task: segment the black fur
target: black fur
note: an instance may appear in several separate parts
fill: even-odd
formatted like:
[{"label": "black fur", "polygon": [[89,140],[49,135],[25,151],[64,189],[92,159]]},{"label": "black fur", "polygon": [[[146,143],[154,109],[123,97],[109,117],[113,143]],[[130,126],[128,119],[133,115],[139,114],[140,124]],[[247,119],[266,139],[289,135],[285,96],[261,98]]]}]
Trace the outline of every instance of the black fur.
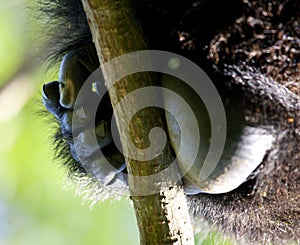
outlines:
[{"label": "black fur", "polygon": [[83,9],[81,1],[77,0],[54,0],[52,1],[42,0],[38,2],[39,6],[38,6],[40,14],[39,17],[44,23],[45,28],[47,28],[48,45],[49,49],[48,61],[49,61],[53,64],[60,62],[63,56],[68,53],[82,47],[86,45],[90,45],[93,47],[91,32],[90,32],[85,13]]},{"label": "black fur", "polygon": [[[299,71],[300,29],[300,3],[296,0],[277,1],[273,0],[246,0],[180,1],[143,0],[134,1],[136,12],[149,41],[150,48],[171,51],[185,56],[196,62],[209,74],[216,84],[225,84],[231,89],[239,91],[243,96],[245,120],[252,125],[273,125],[278,133],[276,142],[262,163],[244,184],[230,193],[219,195],[202,194],[188,197],[190,201],[191,212],[195,218],[195,225],[202,224],[202,218],[215,228],[223,231],[241,242],[273,243],[278,244],[289,241],[300,242],[300,173],[299,169],[300,131]],[[49,22],[51,39],[49,43],[51,64],[59,62],[65,54],[85,46],[94,48],[91,35],[80,0],[44,0],[41,4],[41,16],[47,16]],[[69,145],[63,138],[60,129],[55,137],[56,152],[72,171],[84,172],[80,164],[71,157]]]}]

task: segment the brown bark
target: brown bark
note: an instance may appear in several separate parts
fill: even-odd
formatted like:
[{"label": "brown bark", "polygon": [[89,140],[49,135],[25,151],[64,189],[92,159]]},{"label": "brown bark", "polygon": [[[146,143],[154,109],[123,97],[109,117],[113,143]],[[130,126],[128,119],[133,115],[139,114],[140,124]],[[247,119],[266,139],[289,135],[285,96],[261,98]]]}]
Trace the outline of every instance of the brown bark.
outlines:
[{"label": "brown bark", "polygon": [[[154,159],[147,161],[141,161],[127,158],[126,163],[129,174],[129,183],[131,198],[134,204],[140,235],[141,244],[194,244],[192,230],[185,196],[181,185],[171,178],[164,183],[160,181],[147,181],[143,178],[136,178],[132,176],[148,176],[159,173],[164,169],[169,166],[173,159],[171,146],[167,143],[163,151]],[[82,0],[87,15],[102,68],[104,63],[121,55],[135,51],[147,49],[147,43],[143,35],[142,29],[135,17],[130,0]],[[123,150],[129,143],[124,133],[128,127],[125,123],[126,114],[135,108],[137,101],[133,98],[124,102],[124,104],[116,109],[117,104],[129,93],[144,87],[154,85],[154,77],[148,73],[139,73],[125,77],[117,82],[109,92],[113,107],[114,107],[116,120],[120,135]],[[140,149],[147,149],[150,143],[149,136],[149,131],[155,127],[165,128],[160,110],[154,107],[147,107],[134,116],[130,122],[129,129],[129,135],[131,140],[136,147]],[[110,72],[104,69],[103,72],[106,86],[110,88],[113,82],[108,79]],[[178,173],[176,166],[171,172],[172,176],[176,177]],[[145,100],[152,99],[153,94],[145,95]],[[138,156],[134,150],[127,147],[131,154]],[[127,69],[121,66],[117,69]],[[147,192],[154,189],[154,193]]]}]

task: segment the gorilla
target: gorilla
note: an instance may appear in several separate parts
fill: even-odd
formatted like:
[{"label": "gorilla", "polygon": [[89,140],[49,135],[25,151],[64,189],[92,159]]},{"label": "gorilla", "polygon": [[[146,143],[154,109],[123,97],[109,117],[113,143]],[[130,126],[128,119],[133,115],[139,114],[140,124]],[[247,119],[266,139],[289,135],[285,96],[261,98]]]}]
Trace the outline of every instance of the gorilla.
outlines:
[{"label": "gorilla", "polygon": [[[201,231],[205,225],[211,230],[217,230],[241,243],[271,243],[276,244],[300,242],[300,153],[300,86],[300,2],[296,0],[232,0],[228,1],[218,0],[207,1],[203,0],[172,1],[168,0],[132,1],[139,21],[147,38],[151,49],[168,51],[184,56],[201,67],[213,82],[219,93],[225,109],[227,127],[224,151],[216,168],[206,179],[198,177],[209,148],[212,126],[205,106],[192,89],[175,77],[160,75],[160,84],[176,92],[189,104],[195,113],[201,133],[201,142],[194,165],[187,172],[183,180],[193,222]],[[75,109],[76,98],[83,84],[100,65],[85,13],[80,0],[40,0],[39,5],[41,19],[47,16],[47,35],[51,37],[48,42],[49,49],[48,62],[50,66],[60,63],[59,76],[58,80],[43,85],[43,103],[58,124],[57,131],[54,136],[56,154],[69,171],[71,178],[90,186],[94,203],[114,193],[117,186],[119,195],[127,191],[126,169],[124,157],[113,140],[110,123],[113,115],[113,110],[107,92],[103,97],[96,112],[95,121],[90,118],[88,108],[82,107]],[[78,151],[74,147],[75,138],[80,139],[81,143],[88,145],[91,133],[96,136],[97,143],[106,158],[114,168],[110,170],[92,169],[101,164],[95,153],[96,149],[87,147]],[[180,131],[173,117],[166,113],[166,118],[170,139],[176,153],[178,152]],[[178,102],[165,95],[164,104],[172,106],[175,119],[187,117]],[[84,97],[90,101],[96,101],[104,85],[98,82]],[[189,156],[179,157],[180,168],[186,170]],[[86,122],[74,128],[72,124],[74,117],[85,118]],[[91,169],[86,169],[81,158],[93,163]],[[183,145],[187,150],[193,145]],[[189,136],[193,139],[193,131]]]}]

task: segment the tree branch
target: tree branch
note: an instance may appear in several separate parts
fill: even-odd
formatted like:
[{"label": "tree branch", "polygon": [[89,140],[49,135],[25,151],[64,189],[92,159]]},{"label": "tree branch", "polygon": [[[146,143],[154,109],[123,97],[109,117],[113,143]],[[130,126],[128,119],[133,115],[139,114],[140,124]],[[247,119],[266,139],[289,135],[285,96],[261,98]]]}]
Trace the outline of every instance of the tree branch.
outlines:
[{"label": "tree branch", "polygon": [[[129,175],[129,184],[132,202],[133,201],[140,233],[141,244],[194,244],[193,239],[193,235],[186,200],[181,183],[177,183],[172,178],[165,183],[158,181],[153,182],[145,180],[144,176],[152,176],[159,173],[168,167],[173,160],[172,151],[168,142],[163,151],[154,159],[148,161],[135,160],[131,158],[126,158],[126,163]],[[105,85],[109,88],[113,85],[113,81],[111,81],[109,71],[105,69],[103,65],[108,61],[121,55],[135,51],[147,49],[147,43],[140,25],[135,16],[134,11],[129,0],[82,0],[89,22],[98,54],[105,80]],[[154,107],[148,107],[138,112],[131,120],[129,125],[126,125],[126,115],[134,110],[135,106],[138,102],[134,97],[129,100],[122,100],[127,95],[133,91],[149,86],[154,86],[154,82],[155,78],[149,73],[144,72],[128,76],[117,82],[109,92],[115,114],[117,124],[123,149],[128,149],[129,153],[138,158],[138,153],[133,149],[129,147],[129,141],[125,134],[129,127],[129,134],[131,141],[138,149],[147,149],[151,143],[149,139],[149,131],[155,127],[164,128],[163,118],[160,110]],[[178,167],[172,168],[171,175],[178,176]],[[151,188],[157,191],[154,193],[145,193]],[[145,95],[145,99],[153,99],[151,94]],[[122,101],[121,105],[117,106],[120,101]],[[120,69],[126,69],[123,67],[117,67]]]}]

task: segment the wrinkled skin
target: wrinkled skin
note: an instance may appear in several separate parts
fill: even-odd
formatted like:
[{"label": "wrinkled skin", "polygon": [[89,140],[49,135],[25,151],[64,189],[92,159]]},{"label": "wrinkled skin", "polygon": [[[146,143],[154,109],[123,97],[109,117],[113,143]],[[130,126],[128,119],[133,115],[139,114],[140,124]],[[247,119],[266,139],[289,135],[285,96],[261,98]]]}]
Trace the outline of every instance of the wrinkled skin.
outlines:
[{"label": "wrinkled skin", "polygon": [[[300,129],[299,74],[300,24],[299,1],[293,0],[284,2],[276,1],[223,1],[219,0],[209,1],[153,1],[135,1],[137,15],[148,38],[151,49],[166,50],[180,54],[196,62],[212,79],[222,97],[229,122],[240,121],[238,128],[249,127],[256,129],[263,128],[272,136],[271,145],[265,148],[256,168],[230,192],[215,194],[202,193],[195,195],[189,195],[190,209],[196,228],[202,226],[204,219],[211,228],[220,230],[240,242],[281,244],[289,241],[300,242],[300,173],[299,169]],[[58,63],[64,56],[58,81],[47,84],[43,89],[43,101],[49,112],[54,115],[60,126],[56,138],[56,148],[71,172],[86,173],[86,169],[81,165],[78,154],[74,150],[71,128],[74,103],[77,93],[89,74],[99,66],[89,30],[80,1],[64,0],[42,8],[43,12],[55,14],[56,18],[53,22],[65,35],[54,35],[52,43],[57,43],[51,56]],[[105,182],[108,186],[119,184],[119,173],[126,173],[123,157],[111,141],[109,124],[112,114],[109,98],[106,96],[99,106],[94,126],[99,146],[103,149],[106,157],[116,169],[112,178]],[[98,93],[92,92],[86,97],[92,100]],[[79,24],[68,30],[67,23]],[[228,123],[230,132],[243,132],[230,129],[232,123]],[[229,173],[225,185],[231,181]],[[71,15],[75,10],[79,16]],[[188,194],[200,192],[191,190]],[[122,179],[121,183],[126,184],[126,179]],[[203,191],[203,185],[198,188]],[[86,115],[89,113],[83,109]],[[172,126],[170,132],[172,136]]]}]

